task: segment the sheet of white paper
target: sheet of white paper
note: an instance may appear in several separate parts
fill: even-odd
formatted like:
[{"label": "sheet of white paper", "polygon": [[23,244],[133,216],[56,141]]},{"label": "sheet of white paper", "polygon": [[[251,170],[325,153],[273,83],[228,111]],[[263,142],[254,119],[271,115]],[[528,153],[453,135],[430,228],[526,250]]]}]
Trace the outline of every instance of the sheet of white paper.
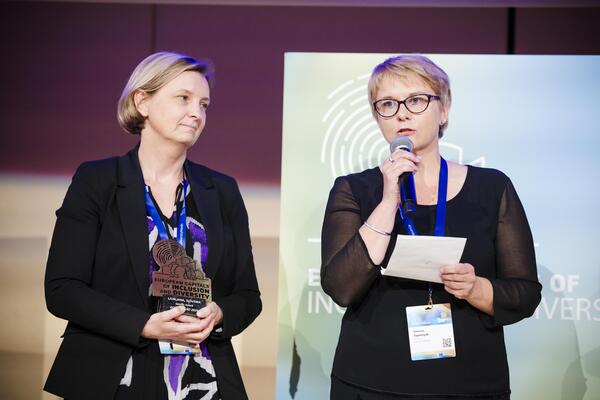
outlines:
[{"label": "sheet of white paper", "polygon": [[387,276],[392,276],[441,283],[439,268],[445,265],[458,263],[462,255],[467,238],[424,236],[398,235],[396,245],[388,264],[387,268],[383,269],[381,273]]}]

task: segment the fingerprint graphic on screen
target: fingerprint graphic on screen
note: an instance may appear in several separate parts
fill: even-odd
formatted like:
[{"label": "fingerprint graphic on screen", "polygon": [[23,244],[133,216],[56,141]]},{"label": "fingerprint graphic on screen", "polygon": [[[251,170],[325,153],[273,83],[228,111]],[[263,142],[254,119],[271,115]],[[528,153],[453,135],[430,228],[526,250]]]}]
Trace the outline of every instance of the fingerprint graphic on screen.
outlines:
[{"label": "fingerprint graphic on screen", "polygon": [[327,98],[329,105],[322,119],[325,130],[321,151],[321,162],[329,166],[330,173],[334,177],[364,170],[378,165],[389,152],[389,145],[384,139],[371,113],[367,93],[367,85],[370,74],[364,74],[340,84],[331,91]]},{"label": "fingerprint graphic on screen", "polygon": [[463,147],[446,141],[439,141],[440,152],[442,157],[449,161],[453,161],[461,164],[485,167],[486,160],[485,156],[480,156],[468,162],[465,160]]},{"label": "fingerprint graphic on screen", "polygon": [[[358,172],[380,165],[389,154],[389,145],[383,137],[371,112],[370,106],[368,102],[367,85],[370,74],[368,73],[356,77],[340,84],[331,91],[327,98],[329,105],[321,121],[324,125],[325,132],[321,148],[320,158],[322,163],[328,166],[332,177]],[[461,146],[445,141],[440,141],[440,150],[444,158],[463,164],[485,166],[485,157],[481,156],[469,162],[464,160],[464,150]]]}]

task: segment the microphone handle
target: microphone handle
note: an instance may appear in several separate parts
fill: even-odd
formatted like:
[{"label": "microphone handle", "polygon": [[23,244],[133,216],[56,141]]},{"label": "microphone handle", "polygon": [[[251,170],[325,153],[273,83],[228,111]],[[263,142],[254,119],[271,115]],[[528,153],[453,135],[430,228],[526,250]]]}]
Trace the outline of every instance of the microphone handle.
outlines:
[{"label": "microphone handle", "polygon": [[414,217],[416,213],[416,194],[413,174],[408,172],[400,176],[399,181],[401,192],[401,205],[403,209],[404,215],[410,217]]}]

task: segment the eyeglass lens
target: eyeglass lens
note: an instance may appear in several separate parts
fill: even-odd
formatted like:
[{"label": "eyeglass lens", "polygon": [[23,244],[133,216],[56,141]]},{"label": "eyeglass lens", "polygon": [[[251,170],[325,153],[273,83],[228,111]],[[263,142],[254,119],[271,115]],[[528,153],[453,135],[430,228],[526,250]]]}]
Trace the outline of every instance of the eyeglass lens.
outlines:
[{"label": "eyeglass lens", "polygon": [[409,97],[402,101],[391,99],[383,99],[377,102],[376,103],[376,109],[379,114],[385,117],[394,116],[398,111],[401,104],[404,104],[408,111],[412,113],[420,113],[426,110],[430,101],[430,97],[426,95],[415,95]]}]

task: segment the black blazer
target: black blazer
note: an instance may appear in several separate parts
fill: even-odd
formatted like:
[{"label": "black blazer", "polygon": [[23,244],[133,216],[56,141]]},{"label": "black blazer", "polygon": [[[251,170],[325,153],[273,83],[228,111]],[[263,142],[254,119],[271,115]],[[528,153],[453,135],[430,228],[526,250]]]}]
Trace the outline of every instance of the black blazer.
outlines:
[{"label": "black blazer", "polygon": [[[149,252],[143,179],[136,148],[124,156],[83,163],[77,170],[58,213],[46,268],[45,289],[47,307],[52,314],[69,321],[58,353],[43,390],[71,399],[110,399],[114,397],[128,360],[134,349],[149,345],[151,341],[140,337],[141,330],[152,313],[149,302]],[[222,308],[224,317],[221,334],[214,333],[206,340],[215,370],[220,394],[224,400],[247,398],[230,339],[241,332],[257,317],[262,307],[253,262],[246,210],[235,179],[186,160],[185,169],[195,202],[206,231],[209,251],[205,273],[212,279],[213,299]]]}]

